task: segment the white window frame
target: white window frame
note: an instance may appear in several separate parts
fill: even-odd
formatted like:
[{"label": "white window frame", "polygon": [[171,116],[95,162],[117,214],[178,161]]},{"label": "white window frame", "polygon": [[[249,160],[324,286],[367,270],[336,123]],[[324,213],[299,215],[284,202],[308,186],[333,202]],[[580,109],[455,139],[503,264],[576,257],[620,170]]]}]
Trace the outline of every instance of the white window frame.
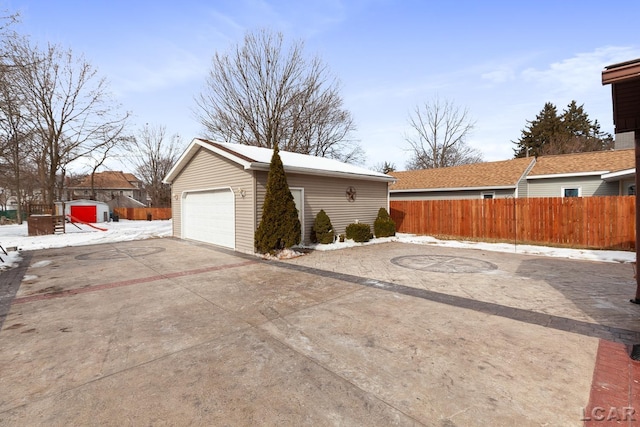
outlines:
[{"label": "white window frame", "polygon": [[582,187],[580,186],[568,186],[566,187],[562,187],[561,190],[561,197],[574,197],[572,196],[565,196],[565,191],[568,190],[572,190],[577,189],[578,191],[578,196],[576,197],[582,197]]},{"label": "white window frame", "polygon": [[[495,192],[481,192],[481,197],[483,200],[486,199],[495,199],[496,197]],[[488,195],[492,196],[490,197],[484,197]]]}]

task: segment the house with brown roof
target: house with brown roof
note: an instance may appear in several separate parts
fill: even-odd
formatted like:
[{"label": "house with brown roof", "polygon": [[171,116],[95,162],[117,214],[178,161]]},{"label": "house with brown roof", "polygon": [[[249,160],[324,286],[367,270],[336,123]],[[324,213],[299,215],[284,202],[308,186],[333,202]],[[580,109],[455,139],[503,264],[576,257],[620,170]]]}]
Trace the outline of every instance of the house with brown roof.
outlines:
[{"label": "house with brown roof", "polygon": [[104,171],[93,174],[93,184],[92,181],[92,175],[85,176],[80,182],[68,186],[67,191],[69,200],[84,199],[94,199],[98,201],[108,202],[113,199],[119,196],[126,196],[146,205],[146,193],[143,188],[142,182],[133,174],[120,171]]},{"label": "house with brown roof", "polygon": [[521,158],[512,160],[478,163],[452,167],[388,173],[398,180],[390,186],[390,200],[433,200],[495,198],[517,197],[522,187],[526,187],[526,175],[535,163],[535,158]]},{"label": "house with brown roof", "polygon": [[455,199],[547,197],[578,197],[635,194],[635,163],[634,150],[614,150],[560,155],[541,156],[537,158],[520,158],[503,161],[479,163],[445,168],[398,172],[389,173],[398,180],[390,188],[390,200],[432,200]]},{"label": "house with brown roof", "polygon": [[633,149],[601,151],[559,155],[540,156],[526,178],[527,183],[526,192],[522,197],[577,197],[623,195],[635,195],[635,153]]}]

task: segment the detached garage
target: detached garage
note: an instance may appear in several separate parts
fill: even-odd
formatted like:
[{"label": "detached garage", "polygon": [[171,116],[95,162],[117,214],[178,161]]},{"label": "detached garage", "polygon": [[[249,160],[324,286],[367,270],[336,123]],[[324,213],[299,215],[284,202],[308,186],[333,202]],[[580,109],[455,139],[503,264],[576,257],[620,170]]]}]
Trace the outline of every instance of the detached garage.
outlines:
[{"label": "detached garage", "polygon": [[[254,253],[254,234],[261,218],[268,173],[273,150],[264,148],[194,139],[164,180],[172,185],[172,201],[173,235],[180,238],[204,242],[247,253]],[[330,159],[280,151],[288,183],[297,207],[302,227],[302,242],[308,243],[315,216],[322,208],[329,215],[337,234],[343,233],[347,225],[356,221],[373,224],[380,207],[388,208],[388,185],[395,180],[390,176]]]}]

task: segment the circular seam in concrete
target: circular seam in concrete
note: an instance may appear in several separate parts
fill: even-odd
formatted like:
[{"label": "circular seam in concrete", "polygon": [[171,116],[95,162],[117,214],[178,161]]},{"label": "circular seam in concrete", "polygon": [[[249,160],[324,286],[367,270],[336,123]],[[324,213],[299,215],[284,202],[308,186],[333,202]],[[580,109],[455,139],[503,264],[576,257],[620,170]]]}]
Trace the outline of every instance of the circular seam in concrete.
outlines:
[{"label": "circular seam in concrete", "polygon": [[112,249],[94,252],[78,255],[74,258],[77,260],[110,260],[126,258],[133,258],[151,255],[165,251],[165,248],[159,247],[132,247],[134,248],[116,249]]},{"label": "circular seam in concrete", "polygon": [[406,268],[417,270],[442,273],[473,273],[497,269],[497,265],[489,262],[477,259],[457,256],[431,255],[412,255],[408,256],[402,256],[391,259],[393,264]]}]

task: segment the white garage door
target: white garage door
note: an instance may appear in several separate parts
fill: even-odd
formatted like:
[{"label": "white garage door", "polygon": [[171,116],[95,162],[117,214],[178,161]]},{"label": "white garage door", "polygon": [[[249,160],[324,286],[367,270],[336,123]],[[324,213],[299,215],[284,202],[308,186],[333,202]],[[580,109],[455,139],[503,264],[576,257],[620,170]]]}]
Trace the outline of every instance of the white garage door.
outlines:
[{"label": "white garage door", "polygon": [[234,193],[229,189],[221,190],[187,193],[184,199],[183,208],[183,220],[184,238],[210,243],[228,248],[235,249]]}]

